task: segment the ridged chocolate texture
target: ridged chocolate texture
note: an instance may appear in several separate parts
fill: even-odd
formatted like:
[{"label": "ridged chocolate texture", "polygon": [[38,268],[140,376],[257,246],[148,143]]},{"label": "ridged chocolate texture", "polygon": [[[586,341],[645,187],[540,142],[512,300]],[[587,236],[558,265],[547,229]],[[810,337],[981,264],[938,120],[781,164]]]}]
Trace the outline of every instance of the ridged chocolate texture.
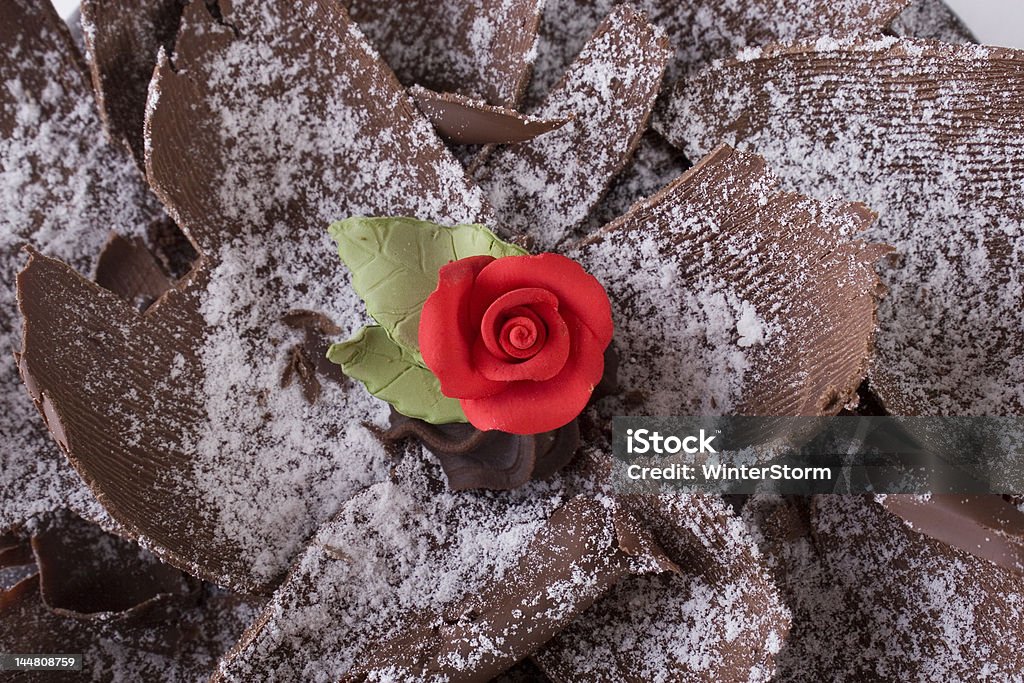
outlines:
[{"label": "ridged chocolate texture", "polygon": [[0,154],[4,171],[0,179],[0,345],[0,410],[0,529],[58,508],[71,507],[88,516],[103,517],[79,479],[58,452],[22,389],[11,350],[19,346],[20,325],[15,298],[15,275],[27,259],[21,248],[29,242],[45,253],[65,260],[85,275],[92,275],[98,253],[111,231],[144,237],[152,224],[164,216],[126,151],[105,141],[87,77],[67,29],[50,4],[35,0],[13,0],[0,4],[0,100]]},{"label": "ridged chocolate texture", "polygon": [[[1020,415],[1024,409],[1024,288],[1019,275],[1024,265],[1024,109],[1024,52],[999,48],[883,38],[878,40],[832,41],[755,51],[716,67],[680,86],[659,125],[668,138],[691,154],[700,154],[723,141],[764,156],[787,188],[815,196],[842,196],[867,201],[881,216],[871,235],[896,247],[899,259],[881,270],[890,293],[880,308],[877,353],[871,369],[872,388],[894,414],[969,415]],[[808,83],[827,83],[829,87],[806,87]]]},{"label": "ridged chocolate texture", "polygon": [[721,146],[678,179],[573,249],[571,253],[607,287],[618,326],[614,343],[622,362],[618,378],[627,404],[611,403],[608,411],[623,410],[637,414],[694,414],[807,415],[835,414],[853,397],[866,369],[873,336],[877,302],[882,291],[873,265],[889,248],[861,241],[859,233],[874,217],[863,205],[817,201],[781,191],[762,158]]},{"label": "ridged chocolate texture", "polygon": [[[246,590],[265,589],[279,578],[310,535],[349,495],[386,475],[386,455],[363,425],[379,404],[356,385],[318,379],[319,394],[308,380],[316,359],[296,360],[296,350],[311,346],[296,317],[310,311],[344,327],[338,337],[361,325],[364,310],[325,232],[328,222],[354,214],[414,215],[445,223],[486,221],[484,201],[391,74],[335,2],[280,2],[221,8],[215,17],[202,1],[187,6],[174,55],[161,54],[153,80],[146,124],[148,173],[154,189],[200,253],[195,269],[142,314],[55,261],[36,255],[21,276],[23,313],[28,331],[20,361],[23,377],[53,432],[100,500],[128,534],[145,537],[164,560],[218,583]],[[374,170],[383,165],[392,170],[385,178]]]}]

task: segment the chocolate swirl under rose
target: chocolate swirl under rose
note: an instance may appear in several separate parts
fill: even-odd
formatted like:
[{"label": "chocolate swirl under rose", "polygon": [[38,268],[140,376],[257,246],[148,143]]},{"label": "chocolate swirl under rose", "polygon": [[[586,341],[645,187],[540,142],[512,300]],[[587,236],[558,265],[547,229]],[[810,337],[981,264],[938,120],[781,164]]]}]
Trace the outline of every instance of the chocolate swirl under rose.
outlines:
[{"label": "chocolate swirl under rose", "polygon": [[613,329],[609,299],[600,283],[577,263],[565,257],[551,253],[532,256],[513,256],[497,259],[490,256],[473,256],[452,262],[440,268],[438,286],[424,304],[419,329],[419,343],[424,362],[439,379],[443,395],[458,399],[467,418],[478,429],[530,434],[555,430],[573,420],[585,407],[604,371],[604,353],[611,340]]}]

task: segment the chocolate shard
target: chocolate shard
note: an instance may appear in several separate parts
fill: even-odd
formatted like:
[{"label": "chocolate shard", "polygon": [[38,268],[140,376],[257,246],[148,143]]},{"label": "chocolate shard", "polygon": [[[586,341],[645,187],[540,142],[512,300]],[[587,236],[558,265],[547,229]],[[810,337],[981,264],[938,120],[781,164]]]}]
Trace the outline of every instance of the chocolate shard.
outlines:
[{"label": "chocolate shard", "polygon": [[21,248],[30,242],[45,253],[62,258],[83,273],[92,273],[100,249],[112,229],[124,235],[145,235],[150,224],[162,218],[162,212],[125,150],[105,142],[87,78],[68,30],[49,3],[32,0],[13,0],[0,4],[0,82],[5,84],[0,90],[0,156],[5,170],[0,179],[0,321],[0,442],[3,464],[0,468],[0,528],[67,506],[96,519],[104,515],[92,496],[54,446],[21,386],[11,349],[19,348],[21,334],[15,295],[15,275],[25,259]]},{"label": "chocolate shard", "polygon": [[[672,83],[679,77],[697,72],[717,59],[732,57],[741,49],[783,41],[855,34],[875,34],[885,27],[909,4],[911,0],[735,0],[728,2],[713,0],[693,0],[686,2],[671,0],[635,0],[631,4],[666,32],[673,54],[666,73],[666,82]],[[542,99],[582,47],[586,36],[616,4],[616,0],[549,0],[545,5],[537,48],[538,53],[527,101],[536,102]]]},{"label": "chocolate shard", "polygon": [[907,679],[958,680],[975,678],[978,671],[988,671],[993,678],[1010,680],[1024,668],[1024,647],[1018,626],[1024,614],[1024,600],[1018,571],[1010,571],[913,529],[871,499],[851,496],[816,496],[812,516],[815,542],[823,557],[830,584],[840,591],[841,610],[815,623],[816,641],[835,655],[827,668],[815,671],[800,667],[792,672],[794,680],[815,680],[818,674],[850,680],[868,680],[889,677],[894,672]]},{"label": "chocolate shard", "polygon": [[418,107],[431,122],[439,134],[450,142],[467,145],[490,144],[506,144],[526,141],[556,129],[567,122],[567,118],[542,119],[523,115],[512,109],[490,105],[485,102],[454,93],[438,93],[419,86],[412,86],[408,92],[415,100]]},{"label": "chocolate shard", "polygon": [[672,496],[637,500],[636,516],[650,531],[649,538],[661,548],[676,570],[624,579],[533,657],[553,680],[621,681],[680,680],[770,680],[775,658],[789,628],[789,615],[750,536],[720,498],[708,496]]},{"label": "chocolate shard", "polygon": [[449,488],[454,491],[477,489],[506,490],[518,488],[533,478],[544,479],[565,466],[572,458],[579,446],[580,438],[578,422],[574,421],[556,431],[530,435],[517,435],[496,431],[481,431],[468,424],[433,425],[392,411],[390,428],[381,434],[386,443],[408,438],[416,439],[427,450],[435,455],[445,473]]},{"label": "chocolate shard", "polygon": [[943,0],[915,0],[892,21],[889,27],[892,33],[899,36],[935,40],[948,43],[978,43],[977,39],[956,14]]},{"label": "chocolate shard", "polygon": [[661,83],[662,74],[670,53],[663,32],[649,24],[643,15],[623,4],[610,13],[542,104],[528,113],[539,118],[570,118],[561,128],[536,139],[496,149],[485,149],[473,173],[487,193],[501,223],[512,232],[521,232],[533,238],[539,250],[550,250],[583,223],[593,206],[601,199],[615,175],[625,166],[642,135]]},{"label": "chocolate shard", "polygon": [[[602,581],[589,568],[593,558],[618,559],[599,564],[595,571],[622,567],[609,514],[596,512],[591,501],[581,503],[584,516],[563,515],[564,525],[552,527],[550,521],[571,495],[567,475],[529,484],[512,492],[446,491],[440,470],[415,444],[408,444],[391,481],[376,484],[347,502],[332,521],[324,525],[264,611],[219,668],[219,680],[307,680],[311,678],[338,679],[381,662],[374,653],[382,644],[406,642],[410,652],[438,653],[431,644],[451,652],[471,652],[466,659],[451,658],[447,664],[458,672],[450,680],[463,680],[499,657],[510,666],[532,646],[528,627],[508,634],[486,620],[471,621],[461,607],[470,607],[474,595],[489,595],[509,605],[526,597],[572,563],[580,566],[579,582],[563,581],[543,600],[554,600],[549,618],[555,620],[570,616],[592,590],[591,579]],[[553,540],[564,537],[567,547],[530,545],[546,534]],[[433,625],[449,627],[453,640],[440,642],[433,635]],[[453,638],[472,637],[475,622],[479,648],[471,648]],[[405,680],[405,676],[393,675],[390,680]]]},{"label": "chocolate shard", "polygon": [[407,85],[419,84],[437,91],[458,93],[483,100],[492,105],[515,108],[525,88],[531,72],[542,0],[481,0],[469,4],[455,0],[399,0],[385,3],[374,0],[342,0],[351,16],[365,32],[403,83]]},{"label": "chocolate shard", "polygon": [[154,613],[166,618],[168,607],[194,605],[198,600],[198,583],[177,570],[160,562],[151,554],[131,542],[104,532],[98,527],[70,514],[62,514],[48,524],[47,528],[31,536],[31,546],[39,573],[41,597],[47,607],[59,615],[80,619],[152,621]]},{"label": "chocolate shard", "polygon": [[367,681],[385,678],[409,680],[441,679],[486,682],[547,642],[615,585],[631,575],[679,571],[632,520],[618,519],[627,513],[607,509],[594,498],[576,497],[554,512],[529,544],[505,580],[492,582],[414,629],[376,645],[359,665],[342,679],[346,681]]},{"label": "chocolate shard", "polygon": [[721,146],[674,182],[570,251],[607,288],[617,323],[615,346],[622,361],[618,377],[623,393],[600,403],[602,413],[805,415],[835,414],[853,397],[865,373],[872,342],[880,285],[872,266],[887,248],[862,242],[857,235],[875,216],[863,206],[819,201],[781,191],[762,158]]},{"label": "chocolate shard", "polygon": [[110,136],[128,146],[141,169],[144,163],[143,130],[148,89],[160,47],[171,48],[178,29],[183,9],[189,0],[83,0],[81,10],[86,49],[97,101],[105,125]]},{"label": "chocolate shard", "polygon": [[320,396],[311,406],[298,382],[282,390],[280,380],[294,348],[309,338],[288,315],[300,310],[320,312],[350,334],[363,322],[364,310],[325,232],[329,221],[351,215],[415,215],[441,223],[486,222],[484,199],[344,12],[331,0],[276,1],[257,5],[222,3],[216,17],[205,2],[187,6],[174,56],[162,53],[154,76],[146,123],[147,168],[154,188],[200,253],[195,268],[142,314],[54,261],[34,255],[20,278],[26,333],[20,365],[24,377],[51,429],[112,516],[164,560],[188,572],[241,591],[269,591],[317,528],[353,493],[387,476],[388,455],[362,423],[385,424],[387,407],[354,385],[319,379]]},{"label": "chocolate shard", "polygon": [[[900,259],[882,268],[882,280],[891,292],[881,306],[877,353],[871,369],[871,385],[889,411],[898,414],[1009,415],[1024,412],[1024,290],[1018,277],[1024,264],[1024,165],[1016,162],[1024,155],[1024,51],[884,38],[876,41],[829,41],[772,49],[712,68],[677,91],[661,129],[689,154],[707,150],[721,140],[764,155],[787,187],[814,196],[840,196],[868,200],[881,217],[871,236],[896,246]],[[828,82],[829,88],[804,88],[806,82]]]},{"label": "chocolate shard", "polygon": [[125,238],[113,233],[100,254],[96,270],[96,283],[116,294],[142,312],[172,286],[170,280],[140,237]]}]

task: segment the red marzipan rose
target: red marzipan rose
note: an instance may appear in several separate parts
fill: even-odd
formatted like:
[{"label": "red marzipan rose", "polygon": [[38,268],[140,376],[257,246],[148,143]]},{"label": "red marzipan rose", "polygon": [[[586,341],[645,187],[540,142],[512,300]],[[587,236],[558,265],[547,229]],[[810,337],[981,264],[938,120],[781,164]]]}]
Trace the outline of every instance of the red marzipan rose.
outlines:
[{"label": "red marzipan rose", "polygon": [[554,430],[572,421],[584,408],[604,371],[604,353],[611,340],[613,329],[610,303],[601,284],[572,259],[548,253],[531,256],[513,256],[496,259],[490,256],[473,256],[449,263],[440,269],[438,287],[424,303],[418,335],[421,354],[428,368],[439,378],[443,395],[459,399],[468,421],[479,429],[531,434]]}]

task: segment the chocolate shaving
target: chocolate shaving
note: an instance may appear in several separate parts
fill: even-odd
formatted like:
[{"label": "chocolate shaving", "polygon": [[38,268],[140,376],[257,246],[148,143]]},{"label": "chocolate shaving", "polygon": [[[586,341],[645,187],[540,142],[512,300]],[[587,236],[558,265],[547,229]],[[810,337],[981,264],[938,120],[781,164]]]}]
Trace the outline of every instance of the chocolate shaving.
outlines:
[{"label": "chocolate shaving", "polygon": [[31,547],[38,567],[42,600],[55,614],[81,619],[151,619],[154,612],[164,616],[169,605],[193,605],[198,599],[198,584],[179,571],[158,561],[155,557],[131,542],[103,532],[96,526],[66,513],[49,524],[48,528],[32,536]]},{"label": "chocolate shaving", "polygon": [[1011,679],[1024,668],[1024,647],[1018,626],[1024,610],[1019,571],[1011,571],[910,528],[905,522],[868,498],[850,496],[819,496],[814,499],[813,515],[814,539],[829,572],[826,579],[840,610],[824,611],[814,625],[811,641],[803,649],[815,653],[817,643],[829,643],[829,649],[814,658],[827,660],[816,670],[812,659],[790,673],[794,679],[809,680],[838,676],[846,680],[871,680],[896,671],[905,679],[970,680],[983,670],[995,679]]},{"label": "chocolate shaving", "polygon": [[172,286],[171,282],[141,238],[137,237],[125,238],[113,233],[100,255],[96,271],[96,283],[116,294],[142,312]]},{"label": "chocolate shaving", "polygon": [[505,144],[526,141],[556,129],[566,123],[568,119],[541,119],[525,116],[511,109],[489,105],[484,102],[453,93],[438,93],[419,86],[408,89],[418,107],[431,122],[442,137],[453,143],[471,145],[494,143]]},{"label": "chocolate shaving", "polygon": [[388,2],[373,0],[343,0],[351,16],[366,33],[405,85],[419,84],[440,92],[454,92],[483,100],[492,105],[514,108],[527,84],[534,55],[537,27],[543,2],[539,0],[480,0],[469,4],[455,0],[395,0]]},{"label": "chocolate shaving", "polygon": [[[622,511],[610,511],[593,498],[576,497],[554,512],[525,550],[504,581],[492,581],[486,587],[447,609],[445,613],[389,640],[374,645],[363,662],[341,680],[355,682],[378,680],[382,673],[402,679],[436,678],[484,683],[548,641],[616,584],[632,575],[679,571],[652,541],[631,520],[621,519]],[[492,647],[480,648],[481,637],[491,641]]]},{"label": "chocolate shaving", "polygon": [[140,168],[144,165],[143,127],[149,82],[161,47],[170,48],[177,33],[183,9],[189,0],[83,0],[81,8],[86,47],[98,105],[105,124],[112,138],[121,141],[130,148]]},{"label": "chocolate shaving", "polygon": [[633,515],[650,531],[639,537],[661,549],[661,563],[668,570],[624,579],[533,657],[553,680],[582,680],[600,682],[667,680],[768,680],[773,670],[774,650],[767,642],[784,640],[788,629],[788,615],[751,540],[721,500],[711,497],[667,496],[628,501],[637,505]]},{"label": "chocolate shaving", "polygon": [[[279,387],[295,331],[282,319],[297,309],[315,309],[347,325],[359,320],[364,309],[323,233],[329,221],[351,215],[414,215],[445,224],[487,221],[483,198],[343,11],[330,0],[275,1],[256,4],[223,3],[216,17],[203,1],[187,6],[174,57],[161,53],[154,75],[146,125],[148,170],[154,189],[200,253],[196,267],[142,314],[55,261],[34,254],[19,279],[26,333],[20,361],[22,376],[51,430],[105,507],[130,536],[143,537],[162,560],[217,583],[246,591],[268,590],[282,575],[311,533],[356,491],[386,476],[387,459],[360,423],[373,411],[374,399],[338,383],[321,381],[320,399],[312,406]],[[391,171],[385,178],[375,171],[384,163]]]},{"label": "chocolate shaving", "polygon": [[855,237],[874,217],[864,206],[821,202],[779,191],[763,160],[722,146],[657,194],[643,201],[569,253],[603,282],[611,297],[617,326],[615,344],[623,361],[619,374],[623,396],[601,404],[608,416],[627,410],[622,402],[632,399],[628,412],[650,414],[710,414],[807,415],[837,413],[854,395],[865,373],[875,324],[875,310],[881,290],[872,265],[888,248],[862,242]]},{"label": "chocolate shaving", "polygon": [[[717,59],[733,57],[740,49],[777,42],[833,36],[877,33],[899,14],[911,0],[732,0],[726,3],[715,0],[635,0],[632,4],[636,9],[647,13],[651,21],[666,32],[673,55],[666,72],[666,82],[671,83],[680,76],[696,73]],[[540,101],[582,47],[586,37],[616,4],[615,0],[549,0],[545,5],[540,34],[535,72],[528,95],[528,102]]]},{"label": "chocolate shaving", "polygon": [[581,223],[606,191],[613,177],[626,165],[643,132],[661,82],[662,74],[670,53],[663,33],[649,24],[643,16],[624,4],[610,13],[577,58],[540,106],[529,112],[533,117],[549,119],[570,118],[564,126],[539,138],[496,149],[485,149],[481,161],[472,171],[488,195],[502,223],[508,230],[530,235],[542,251],[553,248]]},{"label": "chocolate shaving", "polygon": [[126,235],[142,235],[164,215],[126,151],[105,141],[82,61],[63,22],[49,3],[26,0],[0,2],[0,83],[7,84],[0,89],[0,155],[5,171],[0,178],[0,194],[4,204],[0,217],[0,352],[0,441],[4,462],[0,483],[0,528],[68,506],[88,515],[100,516],[91,495],[52,443],[23,389],[12,353],[20,344],[20,326],[15,297],[15,275],[24,263],[23,246],[30,243],[45,253],[64,259],[81,273],[92,273],[99,251],[112,228]]},{"label": "chocolate shaving", "polygon": [[[742,60],[725,62],[680,87],[659,126],[669,139],[692,155],[710,149],[722,139],[765,156],[786,186],[813,196],[867,198],[881,217],[872,234],[896,247],[900,259],[882,266],[882,280],[891,292],[880,308],[877,354],[870,371],[872,388],[894,414],[1005,415],[1024,413],[1024,289],[1018,276],[1024,266],[1024,166],[1014,161],[1024,157],[1024,52],[999,48],[883,38],[875,41],[834,41],[765,49]],[[809,82],[830,83],[828,88],[805,87]]]},{"label": "chocolate shaving", "polygon": [[438,458],[448,480],[448,487],[455,491],[478,489],[506,490],[520,487],[532,478],[544,479],[565,466],[572,458],[580,443],[578,422],[574,421],[555,431],[531,435],[518,435],[497,431],[481,431],[468,424],[433,425],[392,411],[390,428],[381,435],[387,442],[414,437]]}]

